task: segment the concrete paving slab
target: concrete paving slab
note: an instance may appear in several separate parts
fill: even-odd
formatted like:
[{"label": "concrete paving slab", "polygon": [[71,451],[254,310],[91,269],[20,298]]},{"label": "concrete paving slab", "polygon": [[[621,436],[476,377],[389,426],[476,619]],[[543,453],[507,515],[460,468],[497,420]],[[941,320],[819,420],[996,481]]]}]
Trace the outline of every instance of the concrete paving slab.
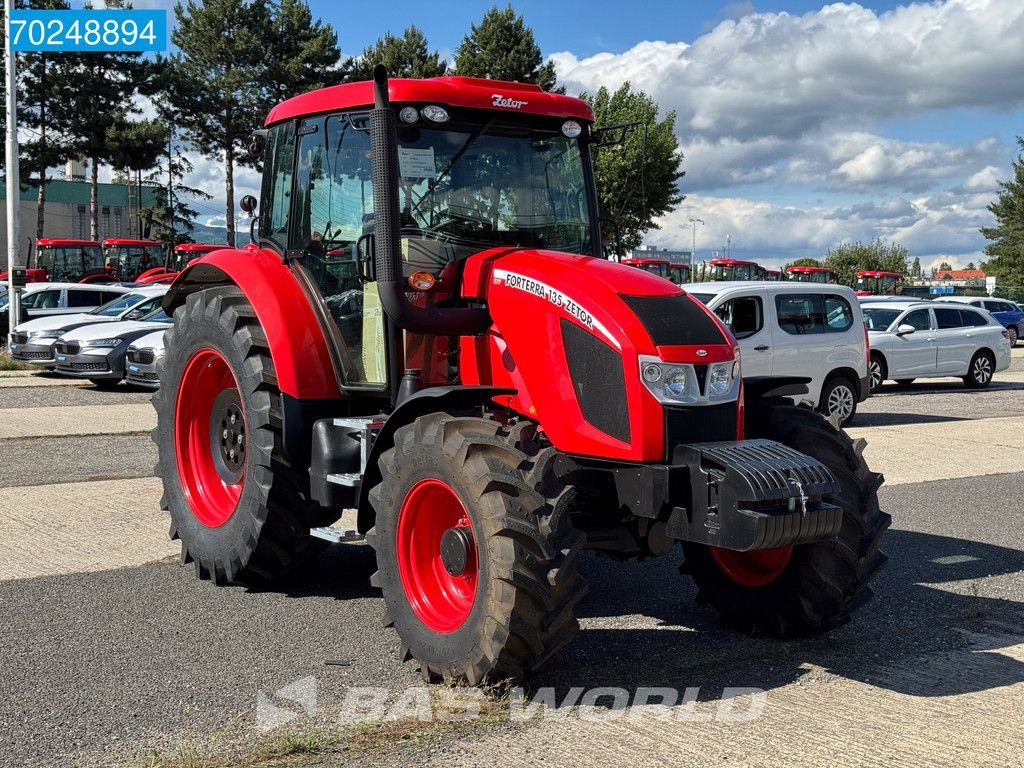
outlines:
[{"label": "concrete paving slab", "polygon": [[6,372],[13,374],[21,374],[0,377],[0,388],[15,388],[69,386],[83,386],[82,380],[71,378],[45,377],[32,372]]},{"label": "concrete paving slab", "polygon": [[1024,460],[1024,417],[1012,416],[998,418],[952,421],[922,424],[863,427],[846,430],[852,438],[866,438],[865,460],[873,470],[883,472],[889,485],[1006,473],[1019,470]]},{"label": "concrete paving slab", "polygon": [[161,485],[157,478],[143,478],[36,486],[0,488],[0,581],[4,580],[87,572],[142,564],[180,553],[180,545],[168,539],[169,518],[159,508]]},{"label": "concrete paving slab", "polygon": [[150,403],[133,404],[0,409],[0,439],[98,434],[118,434],[151,431],[156,425],[156,414]]}]

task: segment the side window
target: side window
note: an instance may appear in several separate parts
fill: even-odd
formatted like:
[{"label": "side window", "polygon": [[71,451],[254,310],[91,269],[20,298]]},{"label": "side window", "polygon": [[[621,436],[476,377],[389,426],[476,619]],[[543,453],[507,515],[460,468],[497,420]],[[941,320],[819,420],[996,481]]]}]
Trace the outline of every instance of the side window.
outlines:
[{"label": "side window", "polygon": [[960,313],[963,326],[972,327],[988,326],[988,322],[984,316],[979,312],[964,309]]},{"label": "side window", "polygon": [[825,317],[823,296],[816,294],[781,294],[776,296],[776,305],[779,327],[788,334],[795,335],[825,333]]},{"label": "side window", "polygon": [[824,306],[827,332],[846,332],[853,324],[853,311],[851,306],[844,298],[834,295],[826,295],[824,299]]},{"label": "side window", "polygon": [[917,330],[931,330],[931,322],[928,309],[921,309],[910,312],[899,324],[909,324]]},{"label": "side window", "polygon": [[73,289],[68,291],[68,298],[67,307],[93,307],[98,306],[101,302],[102,293],[95,291],[91,291],[75,290]]},{"label": "side window", "polygon": [[262,193],[260,232],[261,238],[273,242],[283,251],[288,247],[287,239],[290,209],[295,140],[295,128],[293,122],[274,127],[268,139],[268,167],[264,175],[264,188]]},{"label": "side window", "polygon": [[948,308],[934,308],[938,329],[953,329],[962,327],[961,314],[960,309]]},{"label": "side window", "polygon": [[1006,312],[1011,310],[1004,302],[994,301],[986,301],[984,304],[986,309],[991,312]]},{"label": "side window", "polygon": [[57,308],[59,301],[60,291],[54,290],[48,291],[37,291],[25,297],[22,302],[22,306],[32,309],[38,309]]},{"label": "side window", "polygon": [[763,327],[763,306],[760,297],[738,297],[725,302],[714,310],[716,314],[724,323],[728,325],[737,339],[747,338],[759,332]]}]

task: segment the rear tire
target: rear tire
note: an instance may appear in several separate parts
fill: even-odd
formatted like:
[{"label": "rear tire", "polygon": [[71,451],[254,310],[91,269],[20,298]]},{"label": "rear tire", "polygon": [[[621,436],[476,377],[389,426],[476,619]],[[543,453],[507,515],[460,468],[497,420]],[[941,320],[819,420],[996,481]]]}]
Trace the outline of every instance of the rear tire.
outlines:
[{"label": "rear tire", "polygon": [[838,418],[839,426],[846,426],[852,421],[856,414],[858,400],[856,386],[847,378],[839,376],[828,379],[822,388],[819,404],[818,411],[827,417]]},{"label": "rear tire", "polygon": [[988,352],[983,350],[976,353],[970,363],[967,375],[962,378],[967,387],[977,389],[986,388],[991,382],[995,369],[995,361],[993,356]]},{"label": "rear tire", "polygon": [[[436,413],[427,415],[396,431],[394,445],[378,459],[383,480],[368,493],[377,517],[367,539],[376,550],[379,569],[371,582],[382,589],[386,608],[385,626],[394,626],[401,639],[403,660],[417,660],[423,678],[430,683],[448,677],[476,685],[484,681],[522,680],[551,660],[579,631],[573,608],[587,588],[575,567],[582,536],[572,528],[567,511],[573,492],[555,479],[550,465],[555,452],[532,444],[532,427],[507,429],[493,420]],[[453,575],[441,554],[441,543],[454,530],[462,531],[463,548],[457,561],[463,569]]]},{"label": "rear tire", "polygon": [[870,355],[869,368],[870,393],[877,393],[881,388],[888,375],[887,368],[884,358],[880,354],[874,353]]},{"label": "rear tire", "polygon": [[1018,330],[1016,326],[1010,326],[1006,329],[1008,330],[1010,345],[1012,347],[1016,346],[1019,336]]},{"label": "rear tire", "polygon": [[698,601],[715,607],[724,625],[745,632],[785,638],[810,636],[845,623],[853,610],[871,599],[870,581],[887,560],[879,546],[883,534],[890,523],[890,516],[878,509],[877,490],[884,478],[869,470],[851,438],[808,409],[765,399],[747,407],[747,430],[750,437],[770,438],[802,451],[824,463],[837,477],[843,490],[830,501],[843,507],[843,523],[837,540],[793,546],[790,552],[776,550],[757,553],[723,553],[702,545],[683,543],[686,559],[681,569],[692,575],[699,589]]},{"label": "rear tire", "polygon": [[290,465],[282,451],[280,396],[265,335],[247,298],[232,285],[195,292],[175,313],[175,323],[165,334],[166,350],[160,373],[162,387],[152,396],[159,420],[152,436],[160,454],[155,473],[163,479],[162,508],[170,511],[170,538],[182,540],[182,563],[194,562],[197,575],[221,585],[233,581],[256,585],[269,583],[310,561],[322,546],[308,534],[311,527],[329,523],[331,514],[308,500],[303,473]]}]

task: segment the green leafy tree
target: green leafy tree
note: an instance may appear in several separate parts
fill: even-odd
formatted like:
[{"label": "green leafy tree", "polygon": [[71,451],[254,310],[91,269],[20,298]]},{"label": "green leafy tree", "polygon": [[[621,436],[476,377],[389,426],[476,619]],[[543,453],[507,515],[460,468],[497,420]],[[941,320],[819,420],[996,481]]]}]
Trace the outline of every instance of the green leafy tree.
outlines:
[{"label": "green leafy tree", "polygon": [[857,272],[873,270],[906,273],[909,253],[906,248],[897,242],[887,243],[878,238],[870,243],[856,242],[841,244],[827,251],[823,265],[836,273],[838,282],[851,285],[855,282]]},{"label": "green leafy tree", "polygon": [[553,62],[545,63],[540,49],[535,40],[532,30],[509,4],[504,10],[495,6],[486,12],[479,25],[472,25],[469,34],[465,36],[455,53],[455,67],[457,74],[461,75],[536,84],[545,90],[553,90],[557,81]]},{"label": "green leafy tree", "polygon": [[418,27],[410,25],[399,38],[389,33],[380,38],[371,46],[365,48],[360,58],[349,63],[345,77],[350,81],[368,80],[372,78],[372,69],[377,64],[385,64],[391,77],[426,78],[442,76],[447,73],[447,64],[439,52],[430,53],[426,37]]},{"label": "green leafy tree", "polygon": [[985,248],[985,253],[992,258],[981,265],[987,275],[996,276],[997,286],[1014,287],[1024,286],[1024,137],[1016,137],[1021,152],[1012,163],[1013,176],[1011,180],[1000,182],[1001,189],[996,200],[987,207],[996,218],[996,226],[981,228],[980,232],[989,242]]},{"label": "green leafy tree", "polygon": [[[109,127],[107,132],[108,158],[110,165],[114,168],[127,172],[131,183],[135,184],[140,207],[142,198],[143,172],[152,169],[159,161],[166,149],[169,135],[169,127],[160,119],[148,119],[139,121],[119,120]],[[142,230],[141,211],[139,231]]]},{"label": "green leafy tree", "polygon": [[974,262],[968,262],[968,263],[965,268],[965,269],[969,270],[973,270],[977,269],[977,268]]},{"label": "green leafy tree", "polygon": [[939,264],[938,271],[942,272],[949,271],[953,269],[952,264],[946,261],[944,261]]},{"label": "green leafy tree", "polygon": [[919,257],[915,257],[911,266],[910,273],[912,277],[919,278],[922,276],[922,269],[920,259]]},{"label": "green leafy tree", "polygon": [[602,86],[594,95],[583,93],[580,97],[592,105],[597,126],[637,124],[625,132],[625,143],[620,146],[594,147],[594,164],[604,243],[624,255],[639,246],[648,230],[659,228],[654,219],[674,209],[685,197],[679,193],[677,182],[686,174],[681,169],[683,155],[679,148],[674,129],[676,116],[673,111],[658,120],[658,107],[652,98],[640,91],[633,91],[628,81],[613,93]]},{"label": "green leafy tree", "polygon": [[171,154],[165,154],[160,164],[149,173],[145,180],[146,185],[151,188],[153,197],[152,204],[141,210],[140,215],[142,220],[144,236],[155,237],[163,242],[168,252],[176,245],[193,241],[191,234],[199,212],[190,204],[196,200],[209,200],[212,196],[204,191],[183,184],[183,178],[193,170],[193,166],[178,146]]},{"label": "green leafy tree", "polygon": [[785,264],[783,270],[791,266],[800,266],[819,267],[823,266],[821,261],[814,258],[807,257],[803,258],[799,258]]}]

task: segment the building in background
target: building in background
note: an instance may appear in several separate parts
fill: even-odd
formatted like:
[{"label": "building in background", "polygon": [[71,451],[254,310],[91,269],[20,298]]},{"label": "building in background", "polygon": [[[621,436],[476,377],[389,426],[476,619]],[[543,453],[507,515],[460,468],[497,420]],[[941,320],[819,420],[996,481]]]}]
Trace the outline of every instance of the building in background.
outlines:
[{"label": "building in background", "polygon": [[634,259],[664,259],[672,264],[692,266],[692,251],[688,249],[683,250],[675,249],[661,249],[651,246],[641,246],[632,250],[630,257]]}]

